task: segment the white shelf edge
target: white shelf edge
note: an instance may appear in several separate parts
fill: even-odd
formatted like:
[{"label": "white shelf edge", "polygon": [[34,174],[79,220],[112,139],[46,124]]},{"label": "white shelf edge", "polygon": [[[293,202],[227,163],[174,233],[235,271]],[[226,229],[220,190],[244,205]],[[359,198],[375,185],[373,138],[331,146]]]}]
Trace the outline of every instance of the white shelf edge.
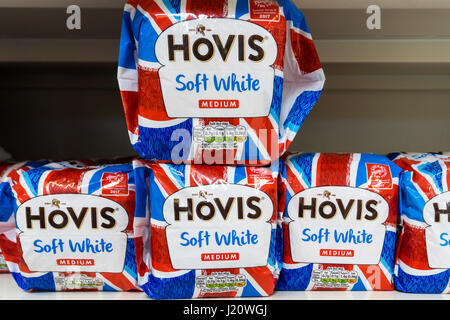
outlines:
[{"label": "white shelf edge", "polygon": [[320,58],[323,63],[450,63],[450,39],[440,39],[426,40],[420,39],[414,40],[318,40],[315,42]]},{"label": "white shelf edge", "polygon": [[2,48],[0,51],[0,62],[15,62],[24,63],[29,62],[33,63],[46,62],[62,63],[66,62],[83,63],[106,62],[116,62],[118,58],[119,44],[119,40],[109,39],[0,39],[0,44]]},{"label": "white shelf edge", "polygon": [[[296,5],[303,9],[366,9],[369,5],[376,4],[385,9],[439,9],[450,8],[450,4],[448,0],[412,0],[408,1],[400,0],[377,0],[374,4],[374,0],[319,0],[292,0]],[[70,5],[74,4],[84,8],[122,8],[126,1],[124,0],[2,0],[0,4],[0,8],[65,8]]]},{"label": "white shelf edge", "polygon": [[[269,300],[450,300],[450,295],[426,294],[408,294],[395,291],[374,292],[332,291],[310,291],[306,292],[278,291],[269,297],[257,298],[252,297],[248,298],[235,298],[221,299],[230,301],[255,300],[259,300],[264,301]],[[152,300],[143,292],[48,292],[26,292],[19,288],[10,274],[0,274],[0,300],[101,300]]]}]

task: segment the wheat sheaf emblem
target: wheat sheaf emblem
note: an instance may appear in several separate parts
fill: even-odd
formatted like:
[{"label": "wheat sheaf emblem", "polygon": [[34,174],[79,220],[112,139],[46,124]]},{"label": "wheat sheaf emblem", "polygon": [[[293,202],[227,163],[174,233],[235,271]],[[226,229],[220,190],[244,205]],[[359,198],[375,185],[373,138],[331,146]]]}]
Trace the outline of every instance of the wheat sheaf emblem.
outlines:
[{"label": "wheat sheaf emblem", "polygon": [[331,200],[331,197],[335,197],[337,195],[335,194],[334,194],[331,192],[327,190],[326,189],[323,193],[319,194],[318,195],[318,196],[322,196],[322,197],[327,199],[330,200]]}]

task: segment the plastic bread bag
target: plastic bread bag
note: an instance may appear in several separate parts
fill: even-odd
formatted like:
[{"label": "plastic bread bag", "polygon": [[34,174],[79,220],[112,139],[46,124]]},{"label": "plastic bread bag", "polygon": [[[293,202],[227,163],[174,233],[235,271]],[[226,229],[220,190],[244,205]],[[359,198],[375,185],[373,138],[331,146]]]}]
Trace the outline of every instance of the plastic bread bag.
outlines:
[{"label": "plastic bread bag", "polygon": [[143,159],[188,164],[225,164],[268,165],[286,151],[299,129],[322,92],[325,78],[312,38],[303,15],[290,1],[254,0],[187,0],[165,1],[131,0],[126,4],[123,19],[118,73],[118,77],[131,143]]},{"label": "plastic bread bag", "polygon": [[384,156],[365,154],[345,154],[304,153],[288,156],[282,173],[285,196],[285,206],[283,224],[283,266],[277,286],[278,290],[351,290],[355,291],[378,290],[394,290],[393,280],[398,204],[398,186],[401,169]]},{"label": "plastic bread bag", "polygon": [[136,245],[139,285],[153,299],[179,299],[221,297],[252,297],[267,296],[273,293],[279,270],[277,238],[279,233],[278,225],[277,188],[278,168],[274,165],[270,167],[246,167],[158,164],[135,159],[136,191],[137,197],[135,223]]},{"label": "plastic bread bag", "polygon": [[19,287],[27,291],[62,291],[85,290],[123,291],[138,290],[137,283],[133,228],[135,198],[133,169],[131,164],[85,166],[81,161],[53,162],[25,170],[19,168],[10,172],[10,183],[14,200],[14,210],[10,220],[14,219],[16,228],[0,235],[0,245],[11,273]]},{"label": "plastic bread bag", "polygon": [[[48,163],[48,161],[22,162],[15,162],[12,161],[8,162],[0,162],[0,236],[5,233],[10,232],[14,232],[15,227],[14,210],[15,203],[11,185],[16,170],[26,171],[30,169],[35,168]],[[8,273],[9,270],[0,248],[0,273]]]},{"label": "plastic bread bag", "polygon": [[450,256],[447,249],[450,244],[450,193],[449,189],[450,181],[450,153],[437,154],[433,153],[398,153],[389,155],[404,171],[401,176],[400,191],[400,201],[401,223],[394,278],[396,289],[404,292],[419,293],[449,293],[448,285],[450,278]]}]

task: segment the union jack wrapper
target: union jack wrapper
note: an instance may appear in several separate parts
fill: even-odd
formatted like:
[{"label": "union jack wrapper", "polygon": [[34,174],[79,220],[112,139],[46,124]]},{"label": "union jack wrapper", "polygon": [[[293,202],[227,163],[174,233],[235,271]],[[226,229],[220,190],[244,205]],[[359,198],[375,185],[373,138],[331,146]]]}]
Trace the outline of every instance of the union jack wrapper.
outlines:
[{"label": "union jack wrapper", "polygon": [[396,289],[404,292],[419,293],[450,293],[450,254],[448,249],[450,244],[450,193],[449,189],[450,181],[450,153],[441,154],[425,153],[398,153],[389,155],[404,171],[401,176],[400,185],[400,233],[396,261],[394,279]]},{"label": "union jack wrapper", "polygon": [[278,290],[351,290],[355,291],[378,290],[394,290],[393,280],[398,204],[398,189],[400,168],[384,156],[365,154],[345,154],[304,153],[287,156],[282,172],[283,186],[280,190],[280,207],[284,207],[283,230],[283,259],[282,269],[277,286]]},{"label": "union jack wrapper", "polygon": [[133,225],[135,202],[135,188],[132,164],[104,165],[86,166],[81,160],[70,162],[51,162],[19,164],[8,173],[8,186],[2,194],[2,209],[0,223],[0,246],[9,269],[18,286],[27,291],[57,291],[90,290],[121,291],[140,290],[137,285],[136,266]]},{"label": "union jack wrapper", "polygon": [[188,164],[225,164],[268,165],[286,151],[304,121],[321,94],[325,79],[324,73],[310,33],[302,13],[289,1],[253,0],[131,0],[125,6],[123,20],[118,68],[118,77],[131,143],[142,157],[149,160],[172,162],[179,161]]},{"label": "union jack wrapper", "polygon": [[136,183],[136,208],[135,225],[137,265],[139,285],[152,298],[158,299],[267,296],[273,293],[279,270],[280,253],[279,240],[280,235],[277,200],[278,169],[276,163],[269,167],[262,167],[187,165],[152,163],[142,160],[134,160]]}]

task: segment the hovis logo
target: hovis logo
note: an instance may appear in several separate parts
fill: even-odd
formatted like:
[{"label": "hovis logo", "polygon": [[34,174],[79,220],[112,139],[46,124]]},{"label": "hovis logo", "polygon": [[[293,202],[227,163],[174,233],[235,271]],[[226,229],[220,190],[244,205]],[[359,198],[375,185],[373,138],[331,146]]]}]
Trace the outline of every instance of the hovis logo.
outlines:
[{"label": "hovis logo", "polygon": [[127,236],[125,232],[129,222],[128,212],[119,204],[106,198],[91,195],[75,194],[60,194],[36,197],[24,202],[18,209],[16,215],[17,226],[24,259],[31,272],[66,272],[75,271],[119,273],[123,271],[127,242]]},{"label": "hovis logo", "polygon": [[311,263],[362,264],[371,265],[379,263],[384,242],[386,228],[384,224],[389,216],[389,205],[383,197],[376,193],[368,190],[358,188],[341,186],[328,186],[311,188],[299,193],[292,197],[288,204],[287,209],[288,216],[292,220],[289,224],[292,259],[297,262]]},{"label": "hovis logo", "polygon": [[156,58],[162,66],[159,70],[159,74],[164,101],[168,117],[175,118],[201,117],[216,118],[264,117],[269,114],[273,96],[275,71],[272,66],[276,60],[278,48],[273,35],[265,29],[257,24],[242,20],[223,18],[207,18],[179,22],[168,28],[158,37],[155,47]]},{"label": "hovis logo", "polygon": [[16,216],[18,229],[29,234],[36,234],[52,232],[60,234],[82,233],[84,234],[121,232],[125,230],[128,224],[128,214],[124,208],[119,204],[106,198],[96,196],[79,194],[64,194],[60,195],[50,195],[33,198],[25,202],[18,208]]},{"label": "hovis logo", "polygon": [[165,219],[169,224],[182,223],[193,223],[202,224],[208,226],[215,224],[220,225],[224,223],[248,222],[260,220],[267,221],[272,217],[272,203],[268,195],[256,189],[250,187],[238,185],[226,185],[226,191],[222,192],[220,190],[224,185],[202,187],[194,187],[183,189],[172,195],[165,202],[163,211]]},{"label": "hovis logo", "polygon": [[246,186],[230,184],[218,184],[181,189],[167,198],[163,207],[164,218],[169,225],[165,228],[171,262],[175,269],[210,269],[266,266],[268,258],[272,227],[270,221],[274,213],[274,206],[269,196],[260,190]]},{"label": "hovis logo", "polygon": [[427,254],[429,267],[439,269],[450,269],[450,254],[449,250],[450,242],[450,190],[434,197],[425,204],[423,211],[423,217],[428,226],[425,231]]}]

